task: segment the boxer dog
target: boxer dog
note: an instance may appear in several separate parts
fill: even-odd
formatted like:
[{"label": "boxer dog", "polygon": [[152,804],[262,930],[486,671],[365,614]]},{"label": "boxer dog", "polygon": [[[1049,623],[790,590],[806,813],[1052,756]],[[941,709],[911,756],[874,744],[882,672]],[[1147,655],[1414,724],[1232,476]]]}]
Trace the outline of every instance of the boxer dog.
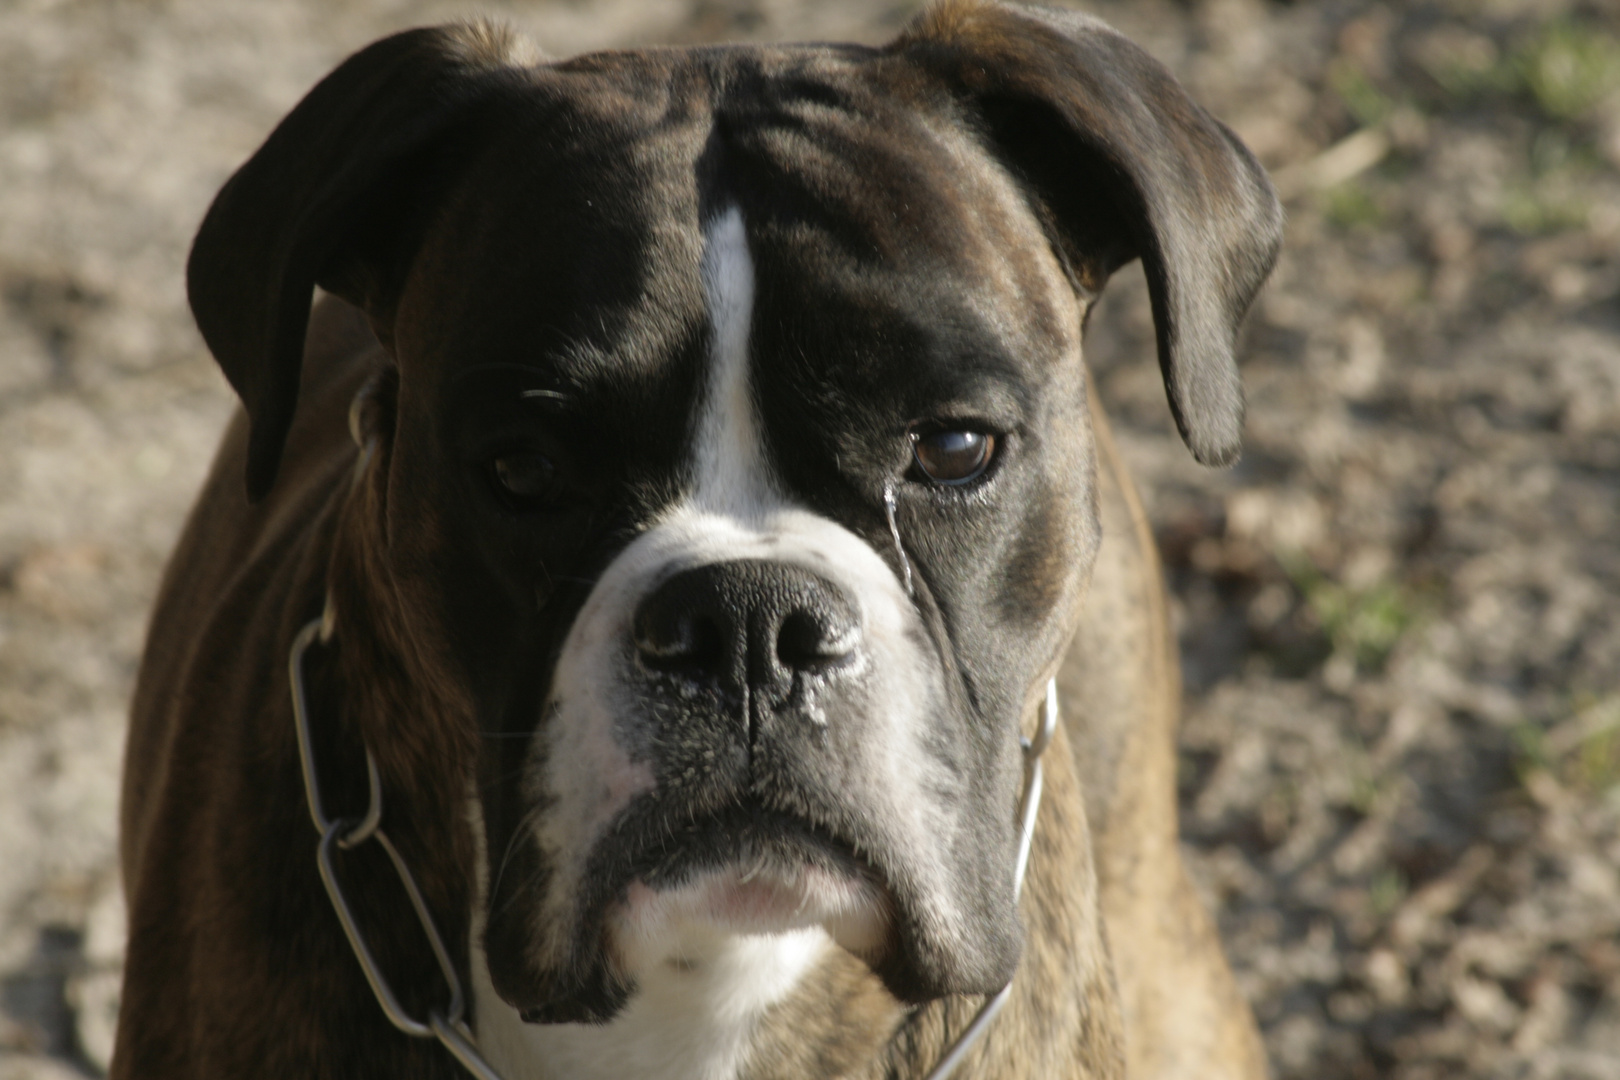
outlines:
[{"label": "boxer dog", "polygon": [[[242,402],[162,584],[134,703],[121,816],[131,932],[115,1078],[460,1077],[467,1066],[511,1079],[926,1077],[987,995],[1011,982],[1005,1010],[968,1049],[959,1077],[1260,1077],[1256,1032],[1178,857],[1173,778],[1178,676],[1151,539],[1086,380],[1080,342],[1087,311],[1113,270],[1135,258],[1145,266],[1169,407],[1194,456],[1218,465],[1236,458],[1243,410],[1233,338],[1279,247],[1280,209],[1251,154],[1145,53],[1093,18],[989,3],[944,2],[882,48],[830,45],[650,49],[545,61],[506,32],[477,24],[408,31],[361,50],[314,88],[219,193],[189,260],[189,297],[204,338]],[[1021,896],[1017,884],[1022,755],[1054,676],[1062,704]]]}]

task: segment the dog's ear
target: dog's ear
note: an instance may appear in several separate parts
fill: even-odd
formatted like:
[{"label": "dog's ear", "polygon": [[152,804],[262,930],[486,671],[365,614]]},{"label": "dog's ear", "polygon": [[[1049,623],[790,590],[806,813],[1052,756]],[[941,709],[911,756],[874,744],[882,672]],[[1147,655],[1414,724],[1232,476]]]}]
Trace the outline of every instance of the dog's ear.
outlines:
[{"label": "dog's ear", "polygon": [[497,27],[476,23],[408,31],[379,41],[350,57],[311,91],[219,192],[200,227],[186,268],[189,302],[202,335],[248,412],[251,423],[246,479],[250,499],[261,498],[273,484],[296,405],[305,335],[314,286],[320,284],[377,316],[389,312],[403,278],[410,231],[397,220],[415,210],[427,177],[442,178],[456,156],[444,147],[454,133],[466,133],[473,111],[513,81],[517,65],[529,59],[522,42]]},{"label": "dog's ear", "polygon": [[1097,291],[1118,266],[1140,256],[1150,291],[1161,368],[1177,427],[1195,457],[1205,464],[1229,465],[1239,454],[1244,405],[1234,353],[1236,330],[1276,258],[1282,235],[1282,211],[1263,169],[1233,133],[1192,101],[1169,73],[1149,55],[1098,20],[1072,12],[948,0],[922,15],[889,47],[940,81],[1030,193],[1080,289]]}]

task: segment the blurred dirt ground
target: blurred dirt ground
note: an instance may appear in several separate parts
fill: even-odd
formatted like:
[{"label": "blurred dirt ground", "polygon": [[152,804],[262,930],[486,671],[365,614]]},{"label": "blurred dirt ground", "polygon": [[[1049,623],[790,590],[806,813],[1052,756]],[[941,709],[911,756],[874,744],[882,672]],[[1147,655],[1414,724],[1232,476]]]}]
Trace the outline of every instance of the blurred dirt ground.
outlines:
[{"label": "blurred dirt ground", "polygon": [[[1406,3],[1159,2],[1087,5],[1141,41],[1245,137],[1275,174],[1292,219],[1283,261],[1249,321],[1245,373],[1251,412],[1244,461],[1224,474],[1195,467],[1169,427],[1139,273],[1122,272],[1093,322],[1088,349],[1163,545],[1183,644],[1188,693],[1180,776],[1186,845],[1263,1027],[1278,1077],[1620,1077],[1620,2],[1446,0]],[[0,0],[0,1078],[94,1076],[108,1049],[122,936],[114,825],[125,705],[158,572],[233,400],[193,330],[181,293],[184,250],[210,195],[308,86],[346,53],[389,30],[466,13],[470,5],[429,0]],[[909,2],[791,4],[777,0],[489,3],[557,55],[629,42],[821,37],[881,41],[916,8]]]}]

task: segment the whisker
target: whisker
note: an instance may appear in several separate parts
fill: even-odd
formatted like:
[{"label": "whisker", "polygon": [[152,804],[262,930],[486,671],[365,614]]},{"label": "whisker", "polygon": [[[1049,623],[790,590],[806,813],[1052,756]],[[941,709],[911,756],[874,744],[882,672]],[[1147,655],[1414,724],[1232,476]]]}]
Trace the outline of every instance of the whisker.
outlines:
[{"label": "whisker", "polygon": [[492,778],[486,783],[478,785],[478,791],[480,795],[484,794],[499,785],[528,771],[526,764]]},{"label": "whisker", "polygon": [[533,807],[524,813],[508,841],[490,891],[491,896],[498,894],[499,888],[504,876],[506,869],[515,850],[519,838],[526,835],[534,817],[539,811],[540,807]]}]

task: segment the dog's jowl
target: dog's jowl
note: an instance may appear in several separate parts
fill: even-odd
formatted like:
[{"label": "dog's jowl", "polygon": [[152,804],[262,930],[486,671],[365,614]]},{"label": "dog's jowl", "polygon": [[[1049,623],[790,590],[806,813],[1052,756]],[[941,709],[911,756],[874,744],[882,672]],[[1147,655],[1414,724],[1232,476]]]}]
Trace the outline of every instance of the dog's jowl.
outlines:
[{"label": "dog's jowl", "polygon": [[[114,1074],[119,1077],[451,1077],[486,1068],[509,1078],[928,1077],[986,998],[1011,983],[1006,1006],[962,1059],[958,1077],[1256,1077],[1264,1072],[1255,1032],[1176,854],[1172,746],[1179,689],[1151,541],[1087,384],[1079,346],[1087,309],[1117,267],[1143,260],[1171,411],[1194,456],[1216,465],[1236,457],[1243,415],[1233,338],[1279,244],[1280,211],[1250,153],[1145,54],[1100,23],[1071,13],[957,1],[933,8],[887,46],[712,47],[545,59],[505,32],[474,24],[410,31],[361,50],[315,87],[221,191],[198,231],[188,275],[197,325],[243,403],[168,570],[137,689],[125,781],[122,852],[133,925]],[[1055,677],[1064,719],[1041,761],[1045,785],[1022,889],[1017,872],[1025,752]]]}]

